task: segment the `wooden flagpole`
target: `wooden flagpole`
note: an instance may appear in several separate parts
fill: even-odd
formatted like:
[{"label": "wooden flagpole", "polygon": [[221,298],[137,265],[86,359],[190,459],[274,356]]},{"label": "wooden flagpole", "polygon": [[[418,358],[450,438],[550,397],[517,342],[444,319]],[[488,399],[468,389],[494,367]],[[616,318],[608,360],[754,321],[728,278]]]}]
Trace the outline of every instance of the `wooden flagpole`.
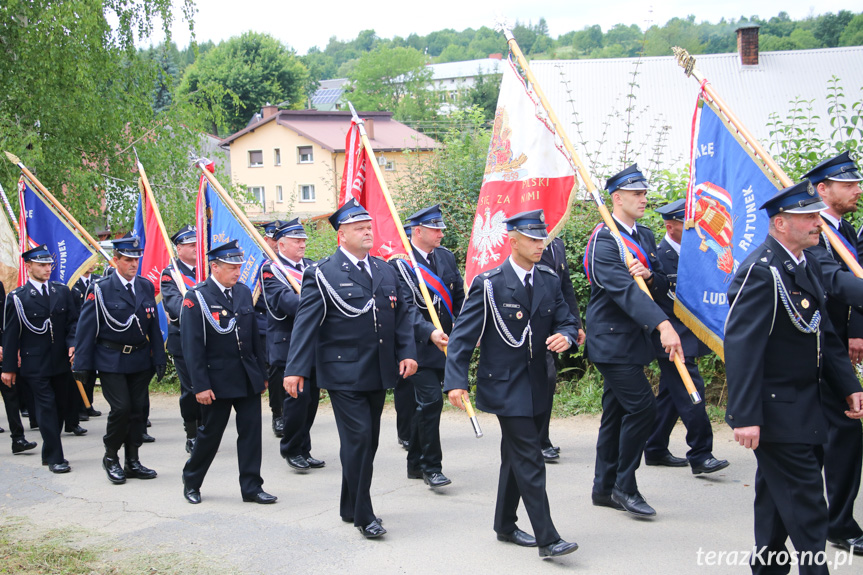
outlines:
[{"label": "wooden flagpole", "polygon": [[147,176],[144,168],[137,154],[136,150],[133,145],[133,148],[139,173],[139,186],[141,187],[143,216],[146,223],[147,195],[149,194],[151,198],[149,204],[152,210],[167,250],[168,250],[173,267],[170,275],[177,286],[182,296],[184,296],[187,290],[184,282],[181,278],[173,243],[170,239],[164,224]]},{"label": "wooden flagpole", "polygon": [[[603,221],[613,235],[621,242],[620,232],[591,178],[586,167],[576,152],[564,129],[538,83],[528,63],[510,30],[500,26],[506,38],[510,49],[525,73],[528,81],[540,100],[543,107],[561,139],[571,159],[573,166],[596,204]],[[700,403],[702,400],[683,362],[676,354],[673,360],[691,400],[695,404]],[[653,299],[643,278],[637,275],[634,279],[641,290]],[[625,262],[628,268],[632,261],[632,257],[629,250],[624,250]]]},{"label": "wooden flagpole", "polygon": [[[788,187],[794,184],[793,182],[760,143],[747,129],[722,98],[718,94],[706,78],[695,66],[695,59],[686,50],[679,47],[673,47],[672,50],[677,59],[678,64],[683,68],[687,76],[695,78],[702,85],[702,90],[714,103],[751,148],[753,152],[777,178],[783,187]],[[855,276],[863,278],[863,269],[841,240],[837,237],[833,228],[822,221],[821,230],[825,233],[834,251],[836,251]]]},{"label": "wooden flagpole", "polygon": [[102,248],[98,241],[93,238],[77,221],[40,182],[21,161],[18,157],[8,151],[4,153],[13,164],[17,165],[22,172],[36,187],[43,197],[53,205],[76,230],[80,235],[84,239],[99,253],[103,256],[112,267],[114,266],[111,256]]},{"label": "wooden flagpole", "polygon": [[[422,273],[415,258],[410,242],[407,237],[400,217],[389,192],[387,185],[381,172],[364,126],[364,121],[357,114],[351,102],[348,102],[353,118],[359,129],[363,146],[368,153],[371,165],[380,186],[388,207],[396,224],[396,228],[405,250],[411,261],[418,278],[418,283],[432,322],[436,329],[443,331],[436,309],[432,304],[432,300]],[[463,403],[474,429],[476,437],[481,438],[483,434],[471,402],[463,397]]]},{"label": "wooden flagpole", "polygon": [[[267,256],[273,264],[284,270],[275,252],[266,243],[245,214],[231,197],[216,179],[214,175],[207,170],[202,160],[198,160],[196,164],[207,179],[240,223]],[[286,270],[284,274],[294,290],[299,294],[301,290],[301,286]]]},{"label": "wooden flagpole", "polygon": [[7,196],[1,184],[0,187],[0,196],[6,209],[8,215],[17,234],[20,236],[20,229],[18,221],[13,212]]}]

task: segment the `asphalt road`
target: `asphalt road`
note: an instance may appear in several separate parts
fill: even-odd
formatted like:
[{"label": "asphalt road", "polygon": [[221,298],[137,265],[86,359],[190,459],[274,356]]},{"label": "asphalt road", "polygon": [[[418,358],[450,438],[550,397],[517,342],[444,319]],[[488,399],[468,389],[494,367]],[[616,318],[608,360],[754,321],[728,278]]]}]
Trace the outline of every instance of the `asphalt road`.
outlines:
[{"label": "asphalt road", "polygon": [[[598,417],[582,416],[552,422],[552,440],[562,448],[560,462],[548,466],[548,492],[554,523],[564,539],[577,541],[581,547],[572,555],[540,562],[536,551],[496,541],[492,525],[499,461],[500,431],[494,416],[479,414],[485,437],[476,440],[465,415],[445,411],[441,427],[445,472],[454,483],[434,492],[420,481],[406,479],[405,453],[396,443],[395,414],[390,405],[385,409],[372,491],[373,503],[389,534],[370,542],[338,517],[338,500],[340,488],[339,442],[331,408],[322,406],[313,431],[313,455],[328,462],[325,468],[302,474],[292,471],[278,454],[278,441],[271,433],[268,409],[263,405],[264,489],[280,498],[276,505],[243,504],[238,489],[235,428],[230,424],[202,489],[203,503],[193,507],[182,498],[181,470],[187,456],[176,397],[153,396],[150,433],[158,440],[141,448],[141,462],[159,471],[159,478],[150,481],[132,480],[121,486],[110,485],[100,465],[105,416],[81,424],[90,431],[85,437],[63,436],[63,445],[73,472],[55,476],[40,464],[39,449],[13,456],[8,448],[0,450],[0,514],[25,517],[39,528],[78,527],[95,542],[144,552],[194,554],[211,572],[262,573],[462,573],[481,574],[557,572],[563,569],[584,573],[642,575],[749,573],[744,557],[752,545],[754,455],[735,444],[726,425],[715,425],[715,456],[731,460],[731,467],[710,476],[692,476],[688,468],[640,467],[638,474],[640,491],[659,514],[654,520],[639,520],[624,513],[591,505],[590,497]],[[672,453],[685,455],[684,430],[679,424],[672,438]],[[860,573],[863,556],[849,565],[831,568],[833,573]],[[107,404],[97,392],[96,407],[107,413]],[[532,531],[523,509],[519,527]],[[862,497],[856,504],[858,520],[863,520]],[[29,431],[28,438],[42,443],[37,431]],[[828,560],[835,560],[833,547],[828,546]]]}]

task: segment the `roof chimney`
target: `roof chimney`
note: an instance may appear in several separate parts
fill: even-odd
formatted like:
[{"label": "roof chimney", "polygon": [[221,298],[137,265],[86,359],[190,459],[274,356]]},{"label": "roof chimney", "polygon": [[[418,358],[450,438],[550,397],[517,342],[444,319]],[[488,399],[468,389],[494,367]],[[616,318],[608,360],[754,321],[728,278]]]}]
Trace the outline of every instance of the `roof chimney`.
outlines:
[{"label": "roof chimney", "polygon": [[503,55],[501,54],[503,53],[491,53],[493,54],[489,54],[488,57],[489,59],[502,60]]},{"label": "roof chimney", "polygon": [[368,138],[371,140],[375,140],[374,131],[374,121],[371,117],[363,120]]},{"label": "roof chimney", "polygon": [[278,112],[278,106],[267,103],[262,109],[262,119],[268,118],[274,115]]},{"label": "roof chimney", "polygon": [[757,66],[759,63],[759,26],[745,26],[737,29],[737,46],[742,66]]}]

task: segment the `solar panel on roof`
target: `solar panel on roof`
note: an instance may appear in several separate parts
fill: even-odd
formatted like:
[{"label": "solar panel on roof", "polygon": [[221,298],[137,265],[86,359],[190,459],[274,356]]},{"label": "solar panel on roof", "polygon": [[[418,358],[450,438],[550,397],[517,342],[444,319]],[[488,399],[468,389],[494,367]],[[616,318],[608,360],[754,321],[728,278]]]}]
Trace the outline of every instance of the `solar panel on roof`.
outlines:
[{"label": "solar panel on roof", "polygon": [[312,98],[314,104],[327,104],[336,103],[344,92],[342,89],[318,89]]}]

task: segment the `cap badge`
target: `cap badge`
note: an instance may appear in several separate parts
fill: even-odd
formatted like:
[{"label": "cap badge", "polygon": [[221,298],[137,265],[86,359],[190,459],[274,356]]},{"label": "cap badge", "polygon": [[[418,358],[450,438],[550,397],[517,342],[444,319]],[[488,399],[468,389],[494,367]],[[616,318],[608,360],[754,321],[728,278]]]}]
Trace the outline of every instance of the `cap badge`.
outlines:
[{"label": "cap badge", "polygon": [[803,309],[808,309],[810,306],[809,300],[804,298],[801,302],[801,307],[803,307]]}]

